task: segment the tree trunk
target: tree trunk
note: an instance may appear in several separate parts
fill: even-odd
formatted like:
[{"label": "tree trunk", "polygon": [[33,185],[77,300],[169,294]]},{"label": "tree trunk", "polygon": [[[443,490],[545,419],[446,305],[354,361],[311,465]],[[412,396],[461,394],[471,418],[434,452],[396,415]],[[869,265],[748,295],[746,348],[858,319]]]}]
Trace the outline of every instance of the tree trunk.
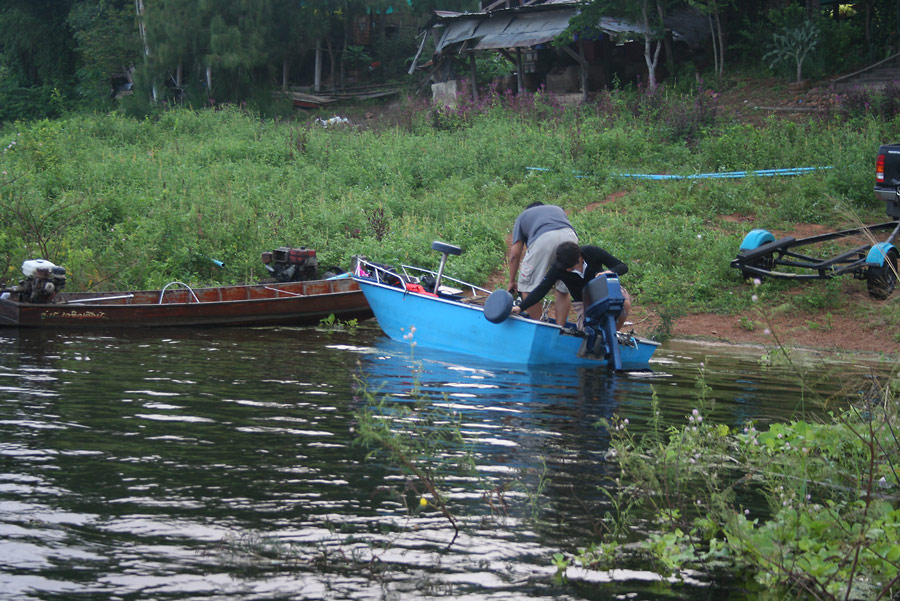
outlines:
[{"label": "tree trunk", "polygon": [[333,46],[330,37],[326,36],[326,45],[329,57],[330,63],[330,85],[332,90],[335,89],[336,73],[336,64]]},{"label": "tree trunk", "polygon": [[205,71],[206,84],[207,88],[207,94],[208,98],[212,99],[212,78],[211,65],[207,64]]},{"label": "tree trunk", "polygon": [[665,8],[663,2],[660,0],[656,0],[657,11],[662,29],[663,27],[662,34],[663,36],[662,41],[664,45],[666,56],[666,62],[670,78],[675,76],[675,61],[671,41],[671,37],[665,30]]},{"label": "tree trunk", "polygon": [[[708,18],[713,51],[714,65],[714,72],[718,78],[719,75],[719,49],[716,29],[712,13],[708,13]],[[699,68],[697,71],[697,78],[699,83],[700,75]]]},{"label": "tree trunk", "polygon": [[643,25],[645,29],[644,36],[644,50],[645,60],[648,70],[648,93],[654,93],[657,87],[656,74],[656,67],[661,46],[660,42],[657,40],[655,52],[652,48],[653,45],[647,1],[645,0],[642,4],[641,9],[643,21]]},{"label": "tree trunk", "polygon": [[347,9],[345,16],[345,20],[344,37],[340,63],[340,85],[341,89],[346,88],[345,72],[347,52],[351,36],[353,32],[353,25],[350,12]]},{"label": "tree trunk", "polygon": [[720,77],[724,74],[725,56],[724,49],[725,51],[725,40],[724,42],[725,33],[721,21],[721,14],[716,3],[714,9],[716,28],[719,41],[718,45],[719,51],[719,57],[718,76]]},{"label": "tree trunk", "polygon": [[579,55],[580,59],[579,63],[582,94],[582,102],[587,104],[588,98],[588,80],[587,61],[585,57],[583,40],[579,39],[578,42]]},{"label": "tree trunk", "polygon": [[872,0],[867,0],[865,3],[865,38],[867,45],[871,45],[871,33],[872,11]]},{"label": "tree trunk", "polygon": [[288,87],[289,71],[289,63],[287,58],[283,59],[282,72],[282,87],[283,91],[287,91]]},{"label": "tree trunk", "polygon": [[[150,54],[149,45],[147,40],[145,20],[145,8],[143,0],[135,0],[136,11],[138,24],[139,33],[143,47],[144,61],[147,66],[149,63],[149,58]],[[152,83],[152,101],[155,103],[158,99],[156,84]]]},{"label": "tree trunk", "polygon": [[319,93],[321,84],[322,56],[321,39],[316,39],[315,56],[314,83],[314,91]]}]

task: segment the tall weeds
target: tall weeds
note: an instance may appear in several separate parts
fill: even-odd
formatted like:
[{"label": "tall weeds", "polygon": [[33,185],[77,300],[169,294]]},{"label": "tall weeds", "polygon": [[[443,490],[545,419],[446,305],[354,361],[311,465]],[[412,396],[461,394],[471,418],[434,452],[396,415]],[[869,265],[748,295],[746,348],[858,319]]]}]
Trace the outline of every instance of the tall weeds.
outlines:
[{"label": "tall weeds", "polygon": [[[457,109],[425,109],[418,100],[402,100],[384,111],[385,118],[359,115],[348,125],[325,128],[311,118],[285,122],[267,121],[233,106],[214,110],[170,109],[140,120],[113,113],[20,123],[0,131],[0,265],[0,279],[15,281],[22,261],[40,256],[67,268],[71,290],[149,288],[174,280],[205,284],[253,281],[264,275],[259,253],[285,244],[316,248],[321,264],[346,265],[354,254],[435,268],[439,258],[430,249],[431,240],[443,239],[463,247],[465,254],[454,259],[454,275],[482,283],[504,267],[507,236],[517,212],[534,200],[563,206],[585,242],[604,245],[630,264],[629,285],[638,302],[729,311],[747,306],[735,292],[742,283],[727,266],[749,226],[788,230],[794,222],[837,223],[836,199],[867,219],[884,211],[871,195],[872,162],[877,144],[891,133],[890,125],[873,119],[802,124],[774,120],[754,127],[720,119],[715,91],[701,89],[661,91],[651,99],[633,90],[610,90],[585,105],[565,107],[555,95],[543,92],[513,96],[490,89],[475,103],[461,95]],[[828,173],[788,178],[668,182],[629,179],[621,174],[683,174],[832,164]],[[228,265],[224,270],[202,257],[212,257]],[[727,215],[740,215],[740,222],[722,220]]]}]

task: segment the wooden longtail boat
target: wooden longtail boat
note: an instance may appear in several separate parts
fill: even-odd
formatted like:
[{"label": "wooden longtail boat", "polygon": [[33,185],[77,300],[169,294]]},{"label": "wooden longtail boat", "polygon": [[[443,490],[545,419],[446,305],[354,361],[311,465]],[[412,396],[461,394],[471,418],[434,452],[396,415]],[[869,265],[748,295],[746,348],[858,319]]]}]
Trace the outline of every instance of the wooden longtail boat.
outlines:
[{"label": "wooden longtail boat", "polygon": [[340,320],[372,318],[372,312],[358,284],[350,278],[323,280],[191,288],[179,282],[172,282],[161,290],[101,293],[97,294],[60,292],[54,295],[51,302],[23,302],[16,292],[0,294],[0,326],[74,328],[149,328],[156,327],[314,325],[331,315]]}]

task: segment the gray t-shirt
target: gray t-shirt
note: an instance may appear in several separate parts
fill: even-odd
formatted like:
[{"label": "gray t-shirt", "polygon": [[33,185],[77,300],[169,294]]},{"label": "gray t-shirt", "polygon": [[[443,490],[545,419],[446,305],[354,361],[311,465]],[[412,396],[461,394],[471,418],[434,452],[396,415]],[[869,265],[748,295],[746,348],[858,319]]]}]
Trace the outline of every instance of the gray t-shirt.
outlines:
[{"label": "gray t-shirt", "polygon": [[514,224],[512,243],[522,241],[527,245],[545,232],[566,228],[575,229],[568,220],[564,211],[560,207],[553,205],[540,205],[524,210],[517,218]]}]

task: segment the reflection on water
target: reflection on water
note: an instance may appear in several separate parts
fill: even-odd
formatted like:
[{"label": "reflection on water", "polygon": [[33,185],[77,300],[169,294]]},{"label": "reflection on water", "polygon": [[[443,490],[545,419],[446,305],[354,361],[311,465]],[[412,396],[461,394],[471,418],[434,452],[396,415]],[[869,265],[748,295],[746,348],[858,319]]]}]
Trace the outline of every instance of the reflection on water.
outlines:
[{"label": "reflection on water", "polygon": [[[590,587],[552,581],[551,553],[590,543],[605,500],[599,489],[613,475],[605,456],[609,436],[596,422],[615,413],[628,417],[636,429],[648,420],[652,394],[657,394],[665,422],[679,423],[697,402],[696,380],[701,367],[716,403],[712,418],[731,424],[786,419],[801,410],[820,411],[822,399],[803,397],[796,376],[782,367],[761,368],[757,353],[732,356],[704,347],[662,347],[652,372],[612,375],[601,369],[517,369],[420,351],[388,341],[373,327],[351,332],[323,332],[310,329],[257,329],[95,333],[0,332],[0,599],[419,599],[428,597],[585,599],[637,591],[642,599],[670,597],[643,572],[585,575]],[[454,532],[436,511],[410,512],[391,489],[404,491],[404,477],[390,466],[366,459],[367,450],[353,443],[353,415],[369,398],[365,392],[410,401],[423,397],[460,416],[464,435],[477,461],[479,477],[448,479],[450,502],[463,530],[448,550]],[[705,599],[716,583],[696,583],[677,588],[679,596]],[[504,505],[485,502],[484,490],[505,489]],[[826,395],[843,384],[833,380],[815,384]]]}]

